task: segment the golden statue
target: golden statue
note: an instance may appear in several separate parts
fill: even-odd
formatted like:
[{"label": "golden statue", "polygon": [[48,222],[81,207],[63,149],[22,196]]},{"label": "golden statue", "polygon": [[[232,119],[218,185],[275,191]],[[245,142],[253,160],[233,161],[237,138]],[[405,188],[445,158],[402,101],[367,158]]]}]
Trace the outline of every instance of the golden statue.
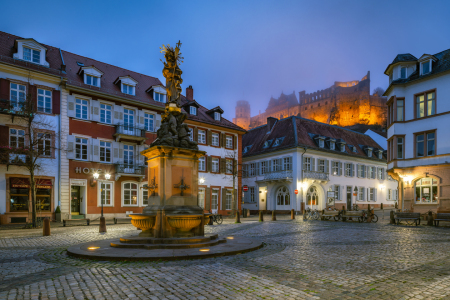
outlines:
[{"label": "golden statue", "polygon": [[180,98],[181,90],[181,84],[183,81],[181,77],[182,72],[179,67],[179,63],[182,63],[184,58],[181,55],[180,48],[181,44],[180,40],[176,45],[175,49],[169,45],[164,45],[160,47],[161,53],[165,53],[165,60],[164,64],[163,75],[166,79],[167,101],[169,103],[176,103],[177,107],[181,107]]}]

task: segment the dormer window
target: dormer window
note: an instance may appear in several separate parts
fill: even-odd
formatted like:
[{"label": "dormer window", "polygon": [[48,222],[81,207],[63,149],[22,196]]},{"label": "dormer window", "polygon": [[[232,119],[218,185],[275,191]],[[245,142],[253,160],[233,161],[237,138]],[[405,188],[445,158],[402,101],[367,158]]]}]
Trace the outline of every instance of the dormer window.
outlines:
[{"label": "dormer window", "polygon": [[214,112],[214,118],[216,121],[220,121],[221,119],[221,114],[218,112]]},{"label": "dormer window", "polygon": [[400,72],[400,78],[402,79],[406,79],[407,77],[407,68],[405,67],[401,67]]},{"label": "dormer window", "polygon": [[135,96],[135,88],[138,83],[137,81],[130,76],[121,76],[123,77],[118,77],[114,82],[114,84],[118,84],[120,81],[120,88],[122,93]]},{"label": "dormer window", "polygon": [[271,145],[272,141],[273,140],[268,140],[264,142],[263,147],[263,148],[267,148]]},{"label": "dormer window", "polygon": [[423,75],[427,74],[431,72],[431,68],[430,59],[429,61],[423,62],[421,64],[422,75]]},{"label": "dormer window", "polygon": [[323,139],[319,139],[319,146],[320,148],[324,148],[324,140]]},{"label": "dormer window", "polygon": [[23,60],[24,60],[39,64],[40,62],[40,51],[38,50],[32,49],[25,47],[23,47]]},{"label": "dormer window", "polygon": [[154,95],[154,100],[160,102],[165,103],[165,95],[161,93],[155,92]]},{"label": "dormer window", "polygon": [[194,106],[190,106],[190,114],[193,115],[197,115],[197,108]]},{"label": "dormer window", "polygon": [[356,146],[353,146],[352,152],[353,151],[355,153],[357,153],[357,149]]},{"label": "dormer window", "polygon": [[[218,106],[214,108],[207,111],[206,112],[210,117],[217,121],[221,121],[221,113],[222,115],[224,111]],[[192,102],[193,101],[189,102],[192,103]]]},{"label": "dormer window", "polygon": [[100,79],[104,73],[98,69],[94,66],[86,66],[82,65],[80,69],[78,73],[78,74],[83,76],[84,80],[84,83],[91,86],[100,87],[101,85]]},{"label": "dormer window", "polygon": [[346,144],[342,143],[340,145],[340,150],[341,152],[345,152],[345,145]]},{"label": "dormer window", "polygon": [[373,149],[374,148],[368,147],[367,147],[366,151],[367,149],[367,155],[368,157],[372,157]]},{"label": "dormer window", "polygon": [[382,157],[383,153],[384,152],[380,151],[378,153],[378,157],[379,159],[383,159],[383,155]]},{"label": "dormer window", "polygon": [[330,150],[335,150],[335,142],[334,141],[330,141]]},{"label": "dormer window", "polygon": [[88,75],[86,75],[86,84],[94,86],[98,86],[99,80],[100,79],[94,76]]},{"label": "dormer window", "polygon": [[134,87],[130,85],[124,84],[122,84],[122,92],[126,94],[133,95],[135,95],[134,91]]},{"label": "dormer window", "polygon": [[244,147],[243,152],[243,153],[247,153],[249,151],[252,146],[251,144],[250,146],[248,146]]},{"label": "dormer window", "polygon": [[273,146],[275,147],[279,145],[280,143],[279,139],[276,139],[274,145]]}]

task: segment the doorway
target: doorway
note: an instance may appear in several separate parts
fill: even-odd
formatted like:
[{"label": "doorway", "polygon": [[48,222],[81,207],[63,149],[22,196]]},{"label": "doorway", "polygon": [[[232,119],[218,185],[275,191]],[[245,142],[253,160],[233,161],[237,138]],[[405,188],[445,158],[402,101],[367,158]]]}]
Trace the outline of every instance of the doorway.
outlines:
[{"label": "doorway", "polygon": [[315,186],[311,186],[308,190],[306,197],[307,206],[314,210],[314,209],[318,209],[319,205],[319,195],[316,187]]},{"label": "doorway", "polygon": [[347,197],[347,210],[351,210],[352,204],[352,188],[351,186],[347,186],[346,189],[347,193],[346,191]]},{"label": "doorway", "polygon": [[82,199],[81,196],[81,187],[79,186],[71,186],[71,214],[74,215],[79,215],[80,213]]}]

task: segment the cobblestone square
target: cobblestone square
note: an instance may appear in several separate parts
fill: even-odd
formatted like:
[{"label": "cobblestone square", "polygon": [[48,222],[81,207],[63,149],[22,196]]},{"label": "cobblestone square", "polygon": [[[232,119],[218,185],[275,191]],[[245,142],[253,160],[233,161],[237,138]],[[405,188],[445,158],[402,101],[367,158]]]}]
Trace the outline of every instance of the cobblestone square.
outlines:
[{"label": "cobblestone square", "polygon": [[217,233],[221,236],[235,236],[261,239],[266,243],[262,249],[240,255],[207,259],[164,262],[120,262],[92,261],[67,257],[65,250],[71,245],[95,240],[115,238],[138,233],[132,225],[125,224],[108,226],[108,234],[99,234],[97,226],[78,226],[62,228],[52,228],[52,235],[48,237],[39,236],[39,232],[24,230],[2,230],[0,242],[0,299],[450,299],[450,259],[448,253],[450,245],[450,228],[444,227],[389,225],[387,216],[375,224],[349,222],[289,220],[286,216],[279,216],[277,221],[258,222],[256,218],[243,219],[243,223],[237,225],[228,219],[220,226],[206,226],[207,233]]}]

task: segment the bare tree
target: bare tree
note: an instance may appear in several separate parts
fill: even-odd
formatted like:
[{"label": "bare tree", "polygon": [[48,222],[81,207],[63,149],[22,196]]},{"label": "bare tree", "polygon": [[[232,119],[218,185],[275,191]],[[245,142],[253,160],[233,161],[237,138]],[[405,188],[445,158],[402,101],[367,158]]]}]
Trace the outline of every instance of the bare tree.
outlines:
[{"label": "bare tree", "polygon": [[[32,227],[37,228],[36,201],[36,197],[37,183],[35,177],[38,172],[43,169],[43,159],[51,157],[55,150],[57,135],[54,127],[44,112],[40,111],[37,106],[37,93],[32,94],[30,91],[25,97],[19,97],[16,99],[2,100],[2,110],[8,110],[12,118],[14,125],[22,129],[16,129],[20,133],[10,138],[9,146],[3,146],[0,152],[0,160],[9,165],[13,165],[27,169],[30,176],[30,183],[32,214]],[[29,84],[31,80],[29,77]]]},{"label": "bare tree", "polygon": [[384,94],[385,90],[383,88],[379,87],[378,87],[373,90],[373,94],[378,94],[378,96],[382,96]]}]

